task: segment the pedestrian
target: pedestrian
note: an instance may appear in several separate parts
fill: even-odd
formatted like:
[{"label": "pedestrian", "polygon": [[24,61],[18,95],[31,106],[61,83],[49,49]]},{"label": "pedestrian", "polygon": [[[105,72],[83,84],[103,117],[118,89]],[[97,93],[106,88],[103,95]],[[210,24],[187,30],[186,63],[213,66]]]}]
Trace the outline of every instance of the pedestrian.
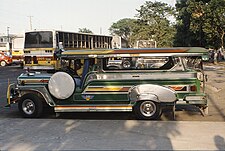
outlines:
[{"label": "pedestrian", "polygon": [[214,54],[214,64],[217,64],[217,51],[215,51]]},{"label": "pedestrian", "polygon": [[217,56],[217,60],[219,63],[222,59],[222,55],[220,50],[218,50]]},{"label": "pedestrian", "polygon": [[215,54],[214,50],[211,50],[210,58],[210,62],[213,63],[214,63],[214,54]]}]

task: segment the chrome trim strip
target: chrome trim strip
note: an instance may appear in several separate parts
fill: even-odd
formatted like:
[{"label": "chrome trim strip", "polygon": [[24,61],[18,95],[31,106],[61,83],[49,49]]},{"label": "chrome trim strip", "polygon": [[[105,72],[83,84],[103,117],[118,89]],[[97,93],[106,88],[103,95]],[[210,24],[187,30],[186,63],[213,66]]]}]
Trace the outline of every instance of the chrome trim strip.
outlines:
[{"label": "chrome trim strip", "polygon": [[119,111],[128,112],[132,111],[132,106],[121,106],[123,107],[119,106],[55,106],[54,108],[55,112],[114,112],[112,111],[116,112]]},{"label": "chrome trim strip", "polygon": [[138,73],[126,73],[110,74],[108,73],[96,74],[98,80],[104,79],[111,80],[125,80],[130,79],[134,80],[141,79],[145,80],[148,79],[154,80],[159,79],[167,80],[168,79],[179,79],[196,78],[197,76],[197,74],[193,72],[189,73],[175,73],[171,72],[167,73],[162,72],[158,73],[140,73],[136,72]]}]

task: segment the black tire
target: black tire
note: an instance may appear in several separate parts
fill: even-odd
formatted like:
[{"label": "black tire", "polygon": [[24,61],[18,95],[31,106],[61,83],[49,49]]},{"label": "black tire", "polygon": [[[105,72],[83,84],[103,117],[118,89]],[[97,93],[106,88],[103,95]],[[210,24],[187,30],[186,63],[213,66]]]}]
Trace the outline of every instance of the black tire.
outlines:
[{"label": "black tire", "polygon": [[35,118],[40,117],[43,111],[43,103],[37,95],[32,93],[28,93],[30,94],[26,94],[22,96],[18,104],[19,111],[20,111],[23,117],[31,118]]},{"label": "black tire", "polygon": [[161,116],[162,110],[159,103],[149,100],[143,100],[145,101],[140,101],[136,103],[133,109],[134,109],[134,112],[137,118],[143,120],[153,120],[157,119]]}]

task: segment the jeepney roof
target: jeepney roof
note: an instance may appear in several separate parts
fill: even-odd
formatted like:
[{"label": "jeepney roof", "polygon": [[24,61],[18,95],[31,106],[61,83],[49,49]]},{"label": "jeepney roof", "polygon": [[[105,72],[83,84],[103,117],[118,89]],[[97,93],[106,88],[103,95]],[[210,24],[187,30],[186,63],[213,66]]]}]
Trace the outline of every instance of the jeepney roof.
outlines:
[{"label": "jeepney roof", "polygon": [[73,58],[80,57],[97,58],[112,57],[123,57],[142,56],[202,56],[207,54],[207,50],[205,48],[195,47],[175,47],[173,48],[131,48],[111,49],[89,49],[67,50],[63,52],[62,53],[60,56],[62,58],[69,57]]}]

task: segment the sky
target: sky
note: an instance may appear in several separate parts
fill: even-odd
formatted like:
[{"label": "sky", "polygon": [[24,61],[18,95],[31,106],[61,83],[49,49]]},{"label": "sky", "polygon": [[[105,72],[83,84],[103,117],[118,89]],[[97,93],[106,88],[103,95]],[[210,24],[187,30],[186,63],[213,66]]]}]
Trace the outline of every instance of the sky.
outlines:
[{"label": "sky", "polygon": [[[144,4],[146,0],[0,0],[0,34],[7,34],[7,26],[10,34],[17,34],[22,33],[31,29],[30,22],[31,20],[32,29],[54,29],[61,30],[78,32],[79,28],[86,28],[91,30],[95,34],[100,34],[109,35],[109,29],[112,23],[116,22],[121,19],[126,18],[133,18],[137,13],[136,9],[140,9],[140,6]],[[157,0],[166,3],[174,7],[176,0]],[[152,0],[153,2],[156,0]]]}]

